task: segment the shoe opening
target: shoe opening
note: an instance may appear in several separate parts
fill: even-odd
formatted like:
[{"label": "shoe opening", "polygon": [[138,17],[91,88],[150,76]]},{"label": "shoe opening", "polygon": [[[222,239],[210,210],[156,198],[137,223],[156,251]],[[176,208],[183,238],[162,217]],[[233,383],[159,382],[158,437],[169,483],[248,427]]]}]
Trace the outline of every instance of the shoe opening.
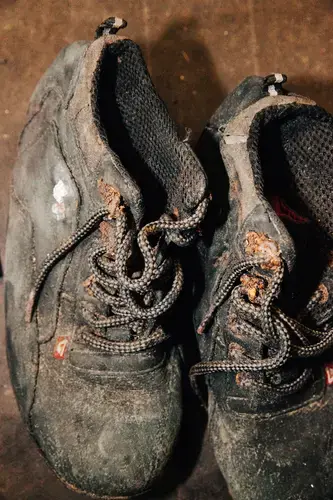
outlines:
[{"label": "shoe opening", "polygon": [[298,308],[297,303],[306,302],[320,282],[323,272],[327,265],[333,241],[333,180],[332,176],[333,166],[333,117],[318,106],[291,104],[292,105],[267,107],[257,114],[251,125],[248,141],[248,148],[258,191],[269,201],[275,211],[287,228],[294,242],[297,258],[289,283],[290,294],[285,293],[289,303],[284,306]]},{"label": "shoe opening", "polygon": [[248,146],[256,184],[261,192],[272,204],[277,213],[284,221],[302,224],[311,221],[331,239],[333,235],[333,201],[332,197],[333,183],[332,173],[333,169],[333,116],[317,106],[292,104],[284,106],[275,106],[266,108],[257,114],[251,126],[248,142]]},{"label": "shoe opening", "polygon": [[111,150],[117,154],[124,167],[140,188],[144,201],[146,217],[150,219],[159,217],[163,212],[185,214],[193,209],[203,197],[205,189],[205,177],[198,162],[187,146],[178,137],[176,127],[169,115],[164,104],[159,97],[152,83],[139,47],[130,40],[121,40],[107,46],[104,50],[95,79],[95,118],[102,137],[107,141]]}]

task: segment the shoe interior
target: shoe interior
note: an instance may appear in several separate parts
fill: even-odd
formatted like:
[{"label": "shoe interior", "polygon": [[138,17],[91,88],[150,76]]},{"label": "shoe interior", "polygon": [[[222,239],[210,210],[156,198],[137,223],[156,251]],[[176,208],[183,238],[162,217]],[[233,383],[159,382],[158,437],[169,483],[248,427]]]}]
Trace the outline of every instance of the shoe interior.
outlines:
[{"label": "shoe interior", "polygon": [[257,114],[251,126],[248,145],[256,183],[259,191],[271,204],[287,228],[294,241],[296,249],[297,261],[293,271],[292,288],[295,295],[295,279],[298,291],[302,282],[302,293],[297,294],[306,301],[320,281],[323,271],[327,267],[328,251],[332,247],[333,225],[333,118],[320,107],[307,105],[287,105],[267,108]]},{"label": "shoe interior", "polygon": [[107,46],[103,54],[99,70],[96,75],[95,87],[96,91],[96,119],[102,134],[112,150],[117,154],[124,167],[136,182],[141,190],[145,205],[146,217],[151,220],[157,218],[165,211],[172,212],[176,209],[181,212],[184,207],[190,208],[197,203],[198,192],[203,187],[203,175],[193,157],[185,154],[174,123],[169,116],[165,106],[157,94],[149,75],[139,47],[130,40],[122,40]]},{"label": "shoe interior", "polygon": [[[249,148],[257,184],[265,197],[269,199],[277,209],[281,208],[286,219],[292,219],[300,223],[310,219],[331,239],[333,235],[333,199],[332,195],[333,183],[333,117],[317,106],[299,105],[289,105],[267,108],[257,114],[251,126],[249,142]],[[290,210],[288,215],[288,206]]]}]

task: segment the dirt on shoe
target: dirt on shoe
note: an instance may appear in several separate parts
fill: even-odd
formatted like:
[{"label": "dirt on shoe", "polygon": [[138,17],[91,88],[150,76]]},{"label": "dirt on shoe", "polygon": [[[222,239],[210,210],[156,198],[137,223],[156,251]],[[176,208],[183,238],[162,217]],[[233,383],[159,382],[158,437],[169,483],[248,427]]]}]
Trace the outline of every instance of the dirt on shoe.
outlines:
[{"label": "dirt on shoe", "polygon": [[333,329],[333,269],[331,264],[333,243],[333,117],[309,99],[287,93],[282,85],[286,80],[285,75],[275,74],[265,78],[251,77],[240,84],[216,112],[207,126],[199,142],[197,151],[207,170],[212,196],[211,210],[203,230],[204,238],[198,245],[205,276],[205,284],[195,316],[202,361],[191,369],[193,380],[204,375],[208,388],[208,408],[211,434],[216,457],[234,500],[329,500],[333,498],[332,464],[333,456],[331,422],[333,417],[332,361]]},{"label": "dirt on shoe", "polygon": [[179,326],[171,311],[183,288],[182,248],[193,242],[207,209],[206,177],[189,145],[180,139],[163,103],[155,91],[139,48],[133,41],[115,34],[126,22],[111,17],[99,27],[94,42],[77,42],[63,49],[40,81],[31,99],[26,125],[22,133],[13,178],[6,252],[5,281],[8,358],[13,385],[22,415],[41,451],[56,474],[72,489],[103,498],[136,496],[151,488],[160,478],[173,453],[182,418],[182,371]]}]

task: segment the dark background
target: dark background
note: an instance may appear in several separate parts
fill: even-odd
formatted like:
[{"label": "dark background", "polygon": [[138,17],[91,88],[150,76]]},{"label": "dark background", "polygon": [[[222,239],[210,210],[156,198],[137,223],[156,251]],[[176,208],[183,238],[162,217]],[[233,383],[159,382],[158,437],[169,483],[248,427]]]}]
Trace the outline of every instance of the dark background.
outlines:
[{"label": "dark background", "polygon": [[[96,25],[113,14],[128,20],[128,27],[124,33],[141,45],[154,81],[175,120],[193,130],[192,139],[196,139],[208,118],[224,97],[241,79],[251,74],[265,75],[274,72],[287,73],[289,81],[288,87],[312,98],[333,112],[333,0],[327,0],[45,0],[0,0],[0,28],[1,32],[0,59],[1,104],[0,110],[0,250],[3,262],[9,179],[16,152],[18,135],[23,125],[29,97],[40,77],[63,46],[79,39],[92,39]],[[9,380],[5,358],[2,287],[0,279],[0,500],[78,500],[83,497],[65,489],[47,468],[21,424]],[[178,488],[167,496],[168,500],[228,500],[224,485],[206,438],[199,457],[188,447],[188,476]],[[188,441],[201,434],[194,424],[188,430]],[[191,471],[193,461],[197,466]]]}]

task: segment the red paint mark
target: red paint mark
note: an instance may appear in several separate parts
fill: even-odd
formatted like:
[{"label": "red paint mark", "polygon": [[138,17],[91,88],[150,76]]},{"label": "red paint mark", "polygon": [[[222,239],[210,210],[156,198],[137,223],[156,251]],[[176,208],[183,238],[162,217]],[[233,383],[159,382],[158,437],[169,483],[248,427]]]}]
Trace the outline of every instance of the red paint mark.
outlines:
[{"label": "red paint mark", "polygon": [[69,341],[68,337],[65,337],[61,336],[57,338],[54,349],[53,354],[54,358],[59,359],[64,359],[65,355],[68,345]]},{"label": "red paint mark", "polygon": [[202,335],[204,332],[204,325],[200,325],[197,330],[197,334]]},{"label": "red paint mark", "polygon": [[333,363],[325,365],[325,368],[326,384],[329,386],[333,385]]},{"label": "red paint mark", "polygon": [[310,222],[309,219],[298,214],[293,210],[280,198],[276,196],[273,196],[271,202],[272,206],[276,213],[279,217],[285,218],[293,222],[300,224],[302,224]]}]

